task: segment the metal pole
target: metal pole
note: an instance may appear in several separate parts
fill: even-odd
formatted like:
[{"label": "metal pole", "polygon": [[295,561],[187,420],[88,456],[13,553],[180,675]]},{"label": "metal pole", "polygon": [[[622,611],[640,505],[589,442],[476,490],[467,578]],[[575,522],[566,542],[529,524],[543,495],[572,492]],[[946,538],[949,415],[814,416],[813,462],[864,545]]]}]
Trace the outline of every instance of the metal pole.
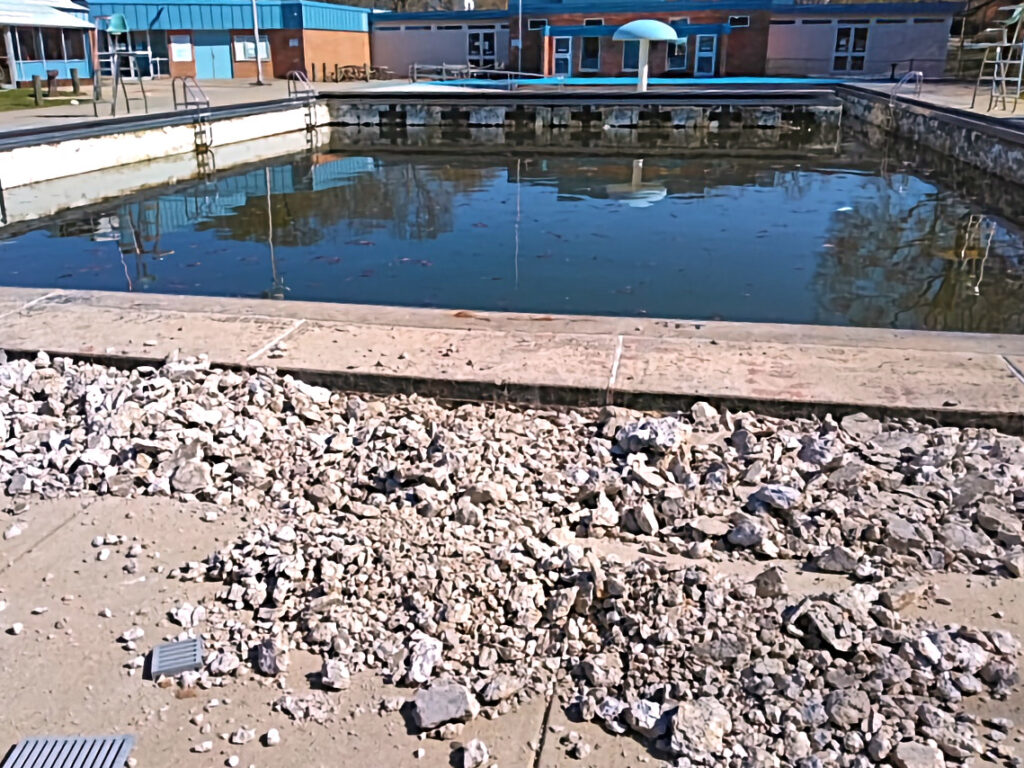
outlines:
[{"label": "metal pole", "polygon": [[648,71],[649,49],[650,42],[644,38],[639,41],[638,72],[638,83],[637,92],[646,92],[648,84]]},{"label": "metal pole", "polygon": [[523,19],[522,8],[522,0],[518,0],[518,41],[519,45],[518,50],[518,56],[517,71],[522,73],[523,69],[522,55],[523,57],[523,27],[522,23]]},{"label": "metal pole", "polygon": [[262,63],[260,49],[260,37],[257,4],[257,0],[251,0],[252,13],[253,19],[253,29],[255,45],[255,51],[257,70],[257,85],[264,85],[262,73]]}]

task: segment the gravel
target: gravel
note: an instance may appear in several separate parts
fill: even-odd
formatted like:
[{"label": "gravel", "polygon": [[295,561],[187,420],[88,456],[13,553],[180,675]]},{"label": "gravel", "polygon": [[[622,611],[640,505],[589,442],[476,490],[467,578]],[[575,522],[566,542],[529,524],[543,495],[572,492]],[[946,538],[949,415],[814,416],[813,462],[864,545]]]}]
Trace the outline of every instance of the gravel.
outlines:
[{"label": "gravel", "polygon": [[[986,429],[952,428],[854,415],[840,419],[782,419],[697,404],[688,412],[655,416],[621,409],[558,411],[485,405],[446,406],[414,395],[375,399],[329,391],[267,370],[240,372],[211,369],[202,357],[126,371],[44,356],[0,363],[1,483],[10,496],[161,495],[211,502],[225,514],[245,515],[245,533],[200,563],[182,564],[172,576],[220,584],[218,599],[172,610],[174,621],[202,635],[209,654],[197,684],[238,676],[244,668],[277,678],[296,652],[321,658],[320,690],[280,696],[274,707],[297,720],[328,721],[354,674],[370,671],[411,691],[404,712],[416,729],[447,738],[480,713],[498,716],[531,697],[555,691],[571,714],[641,740],[678,765],[935,766],[991,751],[991,735],[961,708],[967,696],[1003,697],[1017,682],[1018,642],[1008,633],[908,619],[899,613],[927,594],[929,574],[960,571],[1014,579],[1023,572],[1024,446],[1020,438]],[[774,561],[791,560],[847,580],[843,587],[794,597]],[[731,560],[755,565],[756,578],[722,576],[711,565]],[[460,753],[463,764],[483,764],[488,750],[469,745]],[[578,738],[565,746],[582,759],[591,747]],[[600,554],[612,542],[633,555]],[[234,739],[254,740],[256,732],[240,728]]]}]

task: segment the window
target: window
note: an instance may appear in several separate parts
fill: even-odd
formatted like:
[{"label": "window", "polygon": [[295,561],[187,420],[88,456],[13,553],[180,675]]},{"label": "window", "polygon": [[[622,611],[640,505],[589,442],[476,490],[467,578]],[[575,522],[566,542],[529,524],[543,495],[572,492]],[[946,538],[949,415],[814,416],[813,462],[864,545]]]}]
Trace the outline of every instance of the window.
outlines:
[{"label": "window", "polygon": [[467,29],[476,30],[492,30],[496,28],[494,24],[470,24]]},{"label": "window", "polygon": [[[254,43],[254,38],[251,36],[239,36],[235,37],[233,42],[234,54],[235,61],[256,61],[256,47]],[[270,61],[270,52],[268,38],[264,35],[260,35],[259,46],[259,52],[261,61]]]},{"label": "window", "polygon": [[[773,19],[768,22],[772,25],[792,25],[796,23],[795,20],[779,19]],[[804,23],[809,23],[805,21]]]},{"label": "window", "polygon": [[406,25],[402,28],[406,31],[428,31],[433,28],[429,25]]},{"label": "window", "polygon": [[730,16],[728,19],[729,26],[733,28],[745,28],[750,26],[750,16]]},{"label": "window", "polygon": [[60,28],[42,28],[41,32],[43,43],[43,55],[46,60],[53,61],[63,60],[64,56],[61,32]]},{"label": "window", "polygon": [[[580,71],[598,71],[600,68],[600,56],[601,42],[599,37],[583,37],[581,47]],[[603,19],[599,18],[591,18],[584,21],[584,26],[603,26]]]},{"label": "window", "polygon": [[939,18],[915,18],[914,21],[915,24],[937,23],[941,23],[946,20]]},{"label": "window", "polygon": [[64,35],[66,55],[69,60],[83,60],[87,58],[86,53],[85,32],[80,30],[65,30]]},{"label": "window", "polygon": [[878,24],[902,24],[906,23],[907,19],[877,19],[876,22]]},{"label": "window", "polygon": [[[682,71],[687,69],[687,42],[686,38],[682,38],[676,43],[668,42],[666,47],[667,49],[667,55],[666,70]],[[669,25],[678,30],[678,27],[689,23],[687,18],[674,18],[669,20]]]},{"label": "window", "polygon": [[436,29],[440,31],[445,30],[443,31],[461,30],[463,29],[462,25],[456,25],[438,25]]},{"label": "window", "polygon": [[833,71],[863,71],[865,67],[865,59],[868,30],[867,26],[852,27],[848,26],[840,26],[837,30],[834,52]]},{"label": "window", "polygon": [[37,32],[36,28],[25,28],[15,28],[15,34],[16,46],[18,50],[18,58],[23,61],[32,61],[40,59]]},{"label": "window", "polygon": [[528,30],[543,30],[547,25],[547,19],[529,19],[527,26]]},{"label": "window", "polygon": [[637,71],[639,64],[639,41],[623,41],[622,67],[623,71]]},{"label": "window", "polygon": [[381,26],[373,25],[373,32],[384,31],[400,31],[402,27],[394,26]]},{"label": "window", "polygon": [[831,25],[832,21],[828,19],[805,19],[800,22],[804,25]]}]

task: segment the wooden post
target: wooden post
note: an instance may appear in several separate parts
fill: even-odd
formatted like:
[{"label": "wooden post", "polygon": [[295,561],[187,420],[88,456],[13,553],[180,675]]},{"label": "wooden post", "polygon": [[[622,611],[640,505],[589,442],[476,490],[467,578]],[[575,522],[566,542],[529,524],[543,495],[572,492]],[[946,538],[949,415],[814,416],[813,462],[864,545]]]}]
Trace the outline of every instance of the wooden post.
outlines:
[{"label": "wooden post", "polygon": [[315,62],[311,64],[311,80],[312,82],[316,82],[316,67]]},{"label": "wooden post", "polygon": [[77,96],[81,95],[81,83],[78,68],[74,67],[70,69],[70,73],[72,82],[73,94]]},{"label": "wooden post", "polygon": [[325,61],[323,64],[322,62],[322,82],[327,82],[327,66]]},{"label": "wooden post", "polygon": [[364,62],[363,66],[364,70],[364,80],[369,82],[371,78],[371,73],[370,66],[368,62]]},{"label": "wooden post", "polygon": [[341,68],[339,64],[336,63],[334,69],[334,82],[340,82],[341,78],[340,72]]},{"label": "wooden post", "polygon": [[43,104],[42,88],[41,77],[38,75],[33,75],[32,78],[33,95],[35,106],[42,106]]}]

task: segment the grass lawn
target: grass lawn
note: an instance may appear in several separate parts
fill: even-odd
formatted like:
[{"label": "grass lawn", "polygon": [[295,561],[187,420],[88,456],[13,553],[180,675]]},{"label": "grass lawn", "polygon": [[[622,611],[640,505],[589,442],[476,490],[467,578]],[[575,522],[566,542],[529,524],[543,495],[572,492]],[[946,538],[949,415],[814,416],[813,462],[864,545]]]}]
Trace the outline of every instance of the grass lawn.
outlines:
[{"label": "grass lawn", "polygon": [[[32,89],[21,88],[10,90],[0,90],[0,112],[35,107]],[[69,92],[58,92],[60,96],[50,99],[44,97],[43,106],[60,106],[67,105],[75,96]],[[85,97],[76,97],[81,100]]]}]

